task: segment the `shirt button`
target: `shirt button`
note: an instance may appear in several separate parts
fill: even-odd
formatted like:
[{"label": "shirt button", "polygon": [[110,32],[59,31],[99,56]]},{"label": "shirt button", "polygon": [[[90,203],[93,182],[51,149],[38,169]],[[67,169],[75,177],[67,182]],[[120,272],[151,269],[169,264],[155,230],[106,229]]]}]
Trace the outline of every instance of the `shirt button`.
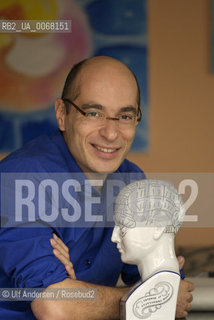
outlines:
[{"label": "shirt button", "polygon": [[87,266],[90,266],[91,264],[91,262],[88,258],[85,262],[86,267]]}]

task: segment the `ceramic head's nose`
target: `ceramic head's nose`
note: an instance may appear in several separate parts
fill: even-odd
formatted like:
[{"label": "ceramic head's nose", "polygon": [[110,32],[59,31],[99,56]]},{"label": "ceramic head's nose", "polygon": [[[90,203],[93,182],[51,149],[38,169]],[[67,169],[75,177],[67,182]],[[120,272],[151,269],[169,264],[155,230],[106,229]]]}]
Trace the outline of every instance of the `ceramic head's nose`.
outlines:
[{"label": "ceramic head's nose", "polygon": [[119,233],[120,227],[119,226],[115,226],[113,230],[112,237],[111,236],[111,241],[116,243],[120,241]]}]

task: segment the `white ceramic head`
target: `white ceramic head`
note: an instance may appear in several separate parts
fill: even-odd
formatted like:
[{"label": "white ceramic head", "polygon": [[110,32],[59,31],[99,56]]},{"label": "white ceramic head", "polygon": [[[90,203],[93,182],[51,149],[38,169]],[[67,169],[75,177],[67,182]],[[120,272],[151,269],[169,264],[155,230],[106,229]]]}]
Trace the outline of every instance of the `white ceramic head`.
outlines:
[{"label": "white ceramic head", "polygon": [[[183,222],[184,214],[185,213],[182,199],[173,185],[167,181],[159,180],[152,180],[146,179],[132,183],[121,190],[116,200],[115,209],[115,225],[112,236],[112,241],[117,243],[117,247],[121,254],[121,257],[124,262],[134,264],[139,264],[142,258],[146,257],[156,250],[157,246],[164,234],[168,234],[166,242],[172,241],[170,245],[174,245],[174,236]],[[164,251],[164,248],[159,249],[158,254],[161,260],[161,256],[167,256],[163,251],[161,254],[160,250]]]}]

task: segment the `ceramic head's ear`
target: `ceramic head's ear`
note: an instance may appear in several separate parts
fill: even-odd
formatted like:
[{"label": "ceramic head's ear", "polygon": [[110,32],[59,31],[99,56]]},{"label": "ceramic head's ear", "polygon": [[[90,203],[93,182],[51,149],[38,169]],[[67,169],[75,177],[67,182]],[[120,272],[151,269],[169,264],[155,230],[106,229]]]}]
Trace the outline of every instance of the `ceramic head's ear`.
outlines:
[{"label": "ceramic head's ear", "polygon": [[157,240],[161,237],[165,230],[165,227],[159,226],[161,227],[155,227],[154,234],[154,239]]},{"label": "ceramic head's ear", "polygon": [[58,98],[57,97],[55,104],[55,109],[56,117],[59,129],[62,131],[65,131],[65,126],[66,110],[65,105],[62,99]]}]

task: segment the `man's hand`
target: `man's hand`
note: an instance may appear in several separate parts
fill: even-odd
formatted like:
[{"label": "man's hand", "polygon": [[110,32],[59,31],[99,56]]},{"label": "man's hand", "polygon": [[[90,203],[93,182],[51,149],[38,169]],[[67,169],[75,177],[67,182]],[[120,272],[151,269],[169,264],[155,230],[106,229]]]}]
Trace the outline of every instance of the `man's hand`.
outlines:
[{"label": "man's hand", "polygon": [[56,236],[56,234],[53,234],[53,238],[50,239],[51,247],[52,245],[54,255],[63,263],[68,274],[71,279],[75,280],[76,278],[75,273],[72,262],[70,261],[69,250],[68,248],[59,237]]},{"label": "man's hand", "polygon": [[[192,307],[191,308],[191,303],[193,299],[193,297],[191,293],[194,289],[194,287],[193,283],[190,282],[185,280],[181,280],[179,289],[178,294],[176,310],[176,319],[182,318],[186,318],[188,314]],[[178,257],[179,265],[180,270],[184,265],[185,259],[182,257]]]}]

